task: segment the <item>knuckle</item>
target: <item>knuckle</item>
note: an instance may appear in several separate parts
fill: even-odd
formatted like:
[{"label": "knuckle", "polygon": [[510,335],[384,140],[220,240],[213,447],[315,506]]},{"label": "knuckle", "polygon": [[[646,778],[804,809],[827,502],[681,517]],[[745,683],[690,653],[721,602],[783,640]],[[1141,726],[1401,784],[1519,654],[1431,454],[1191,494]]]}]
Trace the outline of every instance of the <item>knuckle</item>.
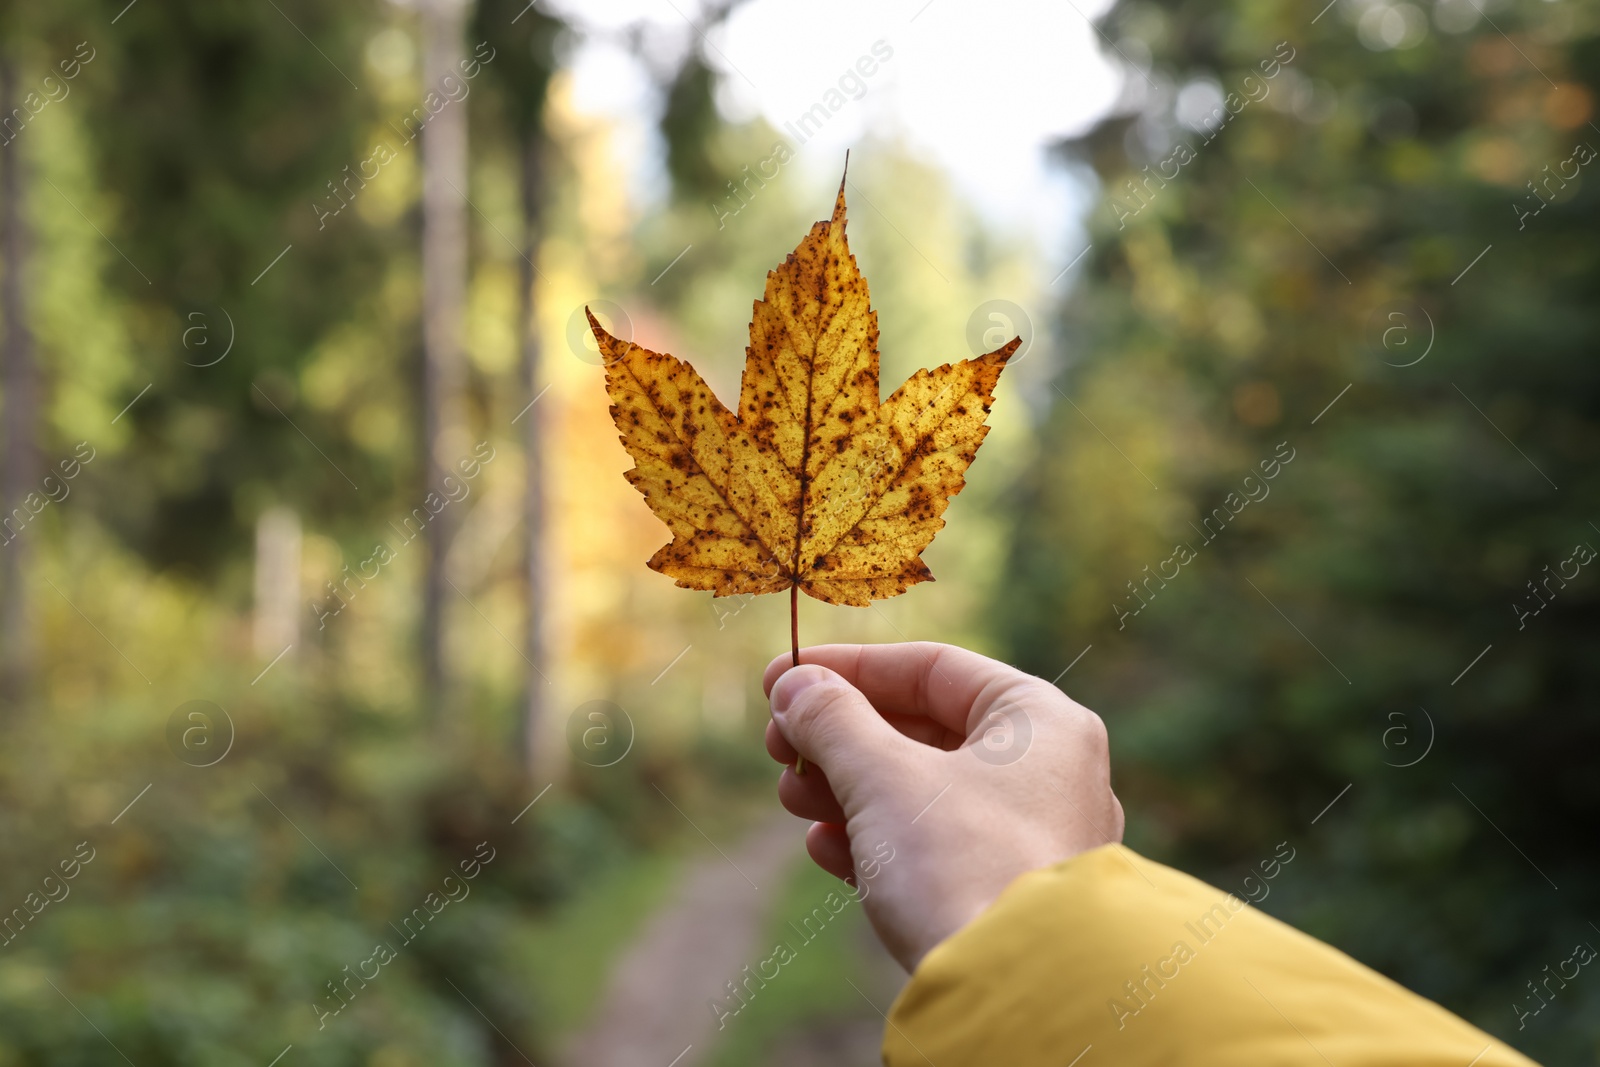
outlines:
[{"label": "knuckle", "polygon": [[1107,730],[1103,719],[1095,712],[1072,698],[1052,688],[1056,694],[1056,704],[1061,710],[1060,718],[1074,733],[1081,742],[1105,744],[1107,736]]},{"label": "knuckle", "polygon": [[1069,726],[1079,726],[1085,719],[1097,719],[1094,713],[1063,692],[1054,684],[1029,675],[1022,684],[1029,700],[1041,708],[1048,717]]},{"label": "knuckle", "polygon": [[1052,686],[1048,686],[1048,690],[1055,695],[1050,704],[1057,711],[1056,718],[1070,742],[1100,763],[1109,762],[1109,733],[1104,720],[1095,712],[1061,693]]},{"label": "knuckle", "polygon": [[1077,711],[1078,727],[1086,744],[1097,754],[1105,754],[1109,752],[1109,735],[1105,722],[1099,715],[1080,705],[1075,705]]}]

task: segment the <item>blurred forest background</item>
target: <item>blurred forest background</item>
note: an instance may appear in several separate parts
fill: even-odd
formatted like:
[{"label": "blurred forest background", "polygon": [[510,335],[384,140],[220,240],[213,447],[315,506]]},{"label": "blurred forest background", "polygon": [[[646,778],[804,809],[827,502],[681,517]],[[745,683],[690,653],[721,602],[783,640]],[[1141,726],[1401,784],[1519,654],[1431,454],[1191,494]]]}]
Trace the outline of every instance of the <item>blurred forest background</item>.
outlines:
[{"label": "blurred forest background", "polygon": [[[0,30],[0,1065],[486,1064],[631,1062],[600,1033],[629,1012],[621,974],[668,914],[693,912],[709,867],[742,894],[728,851],[772,875],[697,937],[744,924],[727,952],[747,963],[828,891],[829,879],[799,861],[800,823],[776,820],[759,671],[788,641],[783,599],[713,602],[643,568],[664,533],[626,482],[582,306],[642,343],[692,358],[723,397],[738,381],[751,299],[833,196],[815,166],[760,180],[784,131],[719,107],[717,32],[737,4],[696,8],[682,48],[621,33],[656,81],[652,186],[638,188],[636,138],[574,103],[570,57],[583,28],[515,0],[59,3],[6,6]],[[1096,24],[1124,86],[1108,116],[1053,151],[1084,212],[1077,246],[1044,247],[985,223],[943,171],[892,129],[870,131],[851,151],[851,239],[881,315],[885,382],[969,353],[969,331],[995,297],[1025,308],[1034,339],[1004,385],[972,481],[926,559],[941,581],[865,611],[803,605],[802,639],[962,642],[1053,680],[1107,718],[1130,845],[1231,889],[1285,840],[1296,852],[1262,905],[1552,1065],[1600,1062],[1600,976],[1540,985],[1583,942],[1600,945],[1597,749],[1600,397],[1595,95],[1600,86],[1600,10],[1573,0],[1336,0],[1335,4],[1118,1]],[[850,912],[724,1030],[695,995],[696,1035],[680,1063],[868,1063],[897,981]],[[397,926],[476,858],[476,877],[412,942]],[[1005,77],[1004,65],[974,57],[970,76]]]}]

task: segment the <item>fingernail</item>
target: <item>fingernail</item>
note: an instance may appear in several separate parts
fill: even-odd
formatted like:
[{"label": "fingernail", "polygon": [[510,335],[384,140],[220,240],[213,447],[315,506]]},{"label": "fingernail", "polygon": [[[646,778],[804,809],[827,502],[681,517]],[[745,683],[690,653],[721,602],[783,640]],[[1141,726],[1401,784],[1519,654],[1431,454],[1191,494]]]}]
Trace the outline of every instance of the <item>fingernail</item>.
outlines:
[{"label": "fingernail", "polygon": [[772,711],[776,714],[781,714],[787,710],[804,690],[823,681],[826,676],[821,669],[807,669],[807,664],[786,671],[774,685],[770,699]]}]

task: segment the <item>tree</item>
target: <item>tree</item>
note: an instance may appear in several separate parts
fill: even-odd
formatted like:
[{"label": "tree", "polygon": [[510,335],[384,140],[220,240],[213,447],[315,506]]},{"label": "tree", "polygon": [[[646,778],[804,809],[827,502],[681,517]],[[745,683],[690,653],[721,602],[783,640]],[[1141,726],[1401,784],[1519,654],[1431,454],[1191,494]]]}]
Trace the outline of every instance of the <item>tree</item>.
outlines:
[{"label": "tree", "polygon": [[1018,661],[1049,679],[1091,645],[1062,684],[1107,718],[1132,841],[1230,888],[1283,839],[1300,853],[1265,906],[1549,1062],[1575,1061],[1600,1038],[1600,987],[1562,989],[1534,1020],[1528,985],[1594,933],[1600,880],[1584,849],[1600,807],[1589,755],[1600,745],[1597,578],[1574,544],[1600,545],[1590,508],[1597,486],[1600,314],[1592,301],[1600,270],[1592,239],[1600,197],[1571,179],[1599,132],[1590,123],[1600,72],[1592,25],[1544,4],[1479,17],[1476,5],[1438,4],[1432,25],[1410,4],[1331,8],[1176,2],[1117,5],[1102,25],[1124,54],[1153,53],[1154,67],[1128,73],[1133,106],[1064,148],[1065,158],[1100,187],[1085,280],[1058,315],[1065,360],[1034,468],[1019,487],[1009,578],[994,616]]},{"label": "tree", "polygon": [[26,165],[16,139],[23,129],[10,123],[13,115],[26,115],[18,89],[17,58],[10,47],[0,50],[0,138],[5,138],[0,147],[0,314],[4,320],[0,351],[0,422],[5,426],[0,459],[0,569],[0,699],[19,700],[26,695],[31,639],[26,586],[30,543],[10,521],[15,508],[26,523],[25,497],[36,497],[39,489],[37,372],[27,307],[28,239],[24,216],[27,193]]},{"label": "tree", "polygon": [[[425,485],[437,491],[467,446],[463,399],[462,325],[466,286],[467,246],[465,189],[468,178],[467,113],[464,108],[445,106],[430,118],[422,136],[423,203],[422,208],[423,331],[424,364],[422,380],[423,434]],[[444,621],[448,581],[446,561],[458,516],[447,508],[430,521],[421,636],[424,680],[434,700],[444,699],[447,675],[444,647]],[[469,0],[429,0],[421,5],[424,87],[431,92],[443,94],[447,79],[459,80],[465,56],[463,35]]]},{"label": "tree", "polygon": [[524,654],[529,664],[524,680],[518,747],[530,768],[538,760],[537,741],[546,710],[548,683],[538,665],[546,663],[545,621],[549,591],[546,554],[547,526],[545,484],[546,419],[537,402],[542,390],[541,351],[536,326],[536,264],[543,232],[547,143],[544,124],[544,110],[549,80],[555,68],[554,43],[562,24],[532,7],[509,0],[483,0],[478,9],[475,35],[493,46],[498,64],[491,67],[500,92],[499,111],[518,162],[522,236],[518,268],[517,334],[521,348],[520,371],[527,405],[514,417],[523,423],[525,466],[523,559],[526,587],[527,619]]},{"label": "tree", "polygon": [[[114,245],[104,277],[140,355],[140,378],[110,405],[113,414],[151,385],[118,423],[129,439],[119,452],[94,468],[96,505],[114,535],[155,566],[213,583],[250,557],[256,515],[275,504],[291,505],[312,526],[358,542],[365,555],[374,520],[388,516],[388,497],[408,472],[409,457],[361,442],[352,413],[360,401],[411,402],[401,371],[412,323],[374,316],[375,351],[398,354],[368,371],[372,384],[322,402],[304,387],[330,335],[363,315],[391,260],[402,260],[414,242],[410,227],[370,224],[361,216],[381,190],[399,180],[388,169],[370,182],[360,177],[383,113],[360,62],[368,36],[383,25],[376,2],[335,6],[280,0],[275,6],[135,5],[90,42],[98,56],[85,66],[68,103],[84,121],[109,212],[96,223]],[[66,56],[83,36],[83,20],[66,20],[51,48]]]}]

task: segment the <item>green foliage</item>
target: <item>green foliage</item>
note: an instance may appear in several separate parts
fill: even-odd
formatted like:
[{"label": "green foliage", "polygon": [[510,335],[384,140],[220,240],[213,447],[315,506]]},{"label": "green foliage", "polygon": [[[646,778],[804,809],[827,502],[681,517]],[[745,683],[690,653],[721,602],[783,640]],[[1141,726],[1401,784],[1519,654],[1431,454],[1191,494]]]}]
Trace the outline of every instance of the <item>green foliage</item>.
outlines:
[{"label": "green foliage", "polygon": [[[87,439],[98,457],[29,528],[38,699],[1,710],[0,917],[32,916],[0,949],[0,1067],[121,1062],[105,1041],[145,1065],[290,1063],[408,1065],[544,1062],[591,1009],[616,954],[666,896],[693,831],[657,787],[717,840],[739,830],[773,776],[755,731],[684,727],[709,689],[691,665],[712,664],[758,707],[754,673],[785,637],[783,618],[758,606],[729,619],[581,560],[574,678],[640,713],[637,749],[615,768],[576,767],[512,825],[539,790],[511,751],[520,602],[509,533],[489,538],[455,636],[475,670],[445,728],[425,727],[407,654],[420,553],[406,553],[328,633],[313,630],[257,685],[246,604],[257,516],[281,503],[304,518],[308,585],[335,574],[418,502],[418,147],[394,129],[422,100],[413,8],[390,4],[61,3],[8,6],[0,22],[25,87],[87,40],[96,57],[11,145],[27,163],[31,309],[45,383],[42,448],[52,464]],[[1287,40],[1296,54],[1214,138],[1176,124],[1160,92],[1062,149],[1069,167],[1102,190],[1078,289],[1059,310],[1060,391],[1031,457],[1018,420],[998,425],[985,461],[1017,478],[1007,500],[988,477],[966,490],[937,588],[872,614],[826,616],[832,639],[886,640],[932,616],[1049,679],[1092,644],[1062,684],[1108,719],[1132,844],[1226,886],[1285,839],[1299,854],[1263,905],[1552,1063],[1590,1061],[1600,1049],[1600,983],[1581,977],[1519,1031],[1512,1005],[1600,921],[1594,863],[1596,569],[1550,585],[1537,616],[1527,586],[1599,536],[1594,461],[1600,443],[1595,192],[1590,166],[1532,218],[1526,185],[1590,142],[1600,65],[1594,13],[1570,1],[1489,8],[1505,39],[1467,0],[1446,0],[1407,48],[1372,51],[1377,7],[1120,2],[1105,32],[1168,87],[1210,77],[1231,93]],[[753,286],[829,202],[763,123],[725,125],[699,44],[661,77],[669,207],[634,225],[594,130],[544,130],[564,26],[524,0],[479,0],[467,35],[496,49],[472,87],[470,422],[504,452],[469,506],[512,513],[490,481],[515,482],[515,292],[525,203],[545,204],[540,300],[625,300],[640,333],[714,360],[719,389],[736,380]],[[893,143],[866,143],[851,178],[875,206],[852,225],[891,353],[948,352],[978,298],[1016,290],[1014,249],[990,247],[938,176]],[[802,953],[729,1029],[722,1062],[752,1062],[808,1022],[861,1019],[854,910]],[[323,1028],[312,1004],[486,840],[497,858]],[[226,705],[239,736],[216,767],[185,767],[162,740],[173,708],[197,696]],[[836,885],[806,866],[775,903],[769,940]],[[570,305],[540,310],[551,382],[572,379],[560,338]],[[94,851],[61,900],[32,909],[81,841]],[[564,534],[582,546],[624,524],[597,510]],[[397,154],[375,179],[343,184],[385,140]],[[966,609],[995,568],[1005,572],[986,622]],[[1143,184],[1181,142],[1194,148],[1175,176]],[[1175,577],[1154,577],[1181,542],[1195,547]],[[1251,472],[1271,494],[1233,510]],[[658,672],[690,637],[694,652],[669,676]],[[1018,373],[1045,372],[1044,341]],[[1283,441],[1295,457],[1261,480]]]},{"label": "green foliage", "polygon": [[517,0],[477,0],[471,33],[473,40],[486,40],[495,50],[495,60],[485,68],[504,94],[503,106],[513,133],[521,137],[541,129],[548,84],[556,65],[555,48],[562,24],[539,9]]},{"label": "green foliage", "polygon": [[583,893],[570,897],[532,925],[513,950],[529,978],[525,985],[545,1008],[544,1030],[554,1034],[569,1034],[585,1023],[611,977],[612,966],[651,914],[667,902],[681,865],[677,855],[669,852],[637,856],[603,869],[586,883]]},{"label": "green foliage", "polygon": [[[1600,804],[1592,763],[1597,744],[1596,569],[1551,584],[1540,615],[1529,590],[1584,542],[1598,546],[1595,454],[1600,450],[1596,228],[1600,205],[1587,172],[1520,230],[1513,203],[1533,204],[1524,185],[1597,134],[1588,123],[1600,78],[1593,13],[1549,4],[1498,10],[1460,33],[1424,24],[1415,45],[1377,52],[1359,6],[1317,12],[1295,5],[1120,3],[1104,20],[1108,36],[1146,42],[1159,78],[1182,85],[1208,76],[1233,93],[1287,40],[1296,57],[1212,137],[1177,124],[1166,101],[1106,122],[1063,152],[1105,191],[1091,224],[1087,279],[1061,309],[1063,395],[1051,411],[1035,462],[1016,487],[1011,573],[992,616],[1020,664],[1049,678],[1092,643],[1063,685],[1107,718],[1132,843],[1220,883],[1288,838],[1302,856],[1266,907],[1550,1063],[1591,1060],[1600,1044],[1600,984],[1576,982],[1521,1027],[1513,1006],[1538,1007],[1525,986],[1595,935],[1600,879],[1589,845]],[[1268,483],[1259,468],[1283,441],[1296,456]],[[1194,147],[1176,177],[1156,169],[1179,141]]]},{"label": "green foliage", "polygon": [[[153,389],[127,415],[129,439],[119,455],[96,473],[104,511],[120,535],[154,564],[211,578],[266,503],[279,499],[331,520],[365,514],[404,475],[410,461],[361,444],[352,404],[320,405],[306,395],[302,375],[315,358],[317,343],[378,293],[384,260],[410,241],[405,230],[371,226],[349,213],[322,219],[315,205],[375,197],[358,175],[381,114],[362,60],[368,34],[381,24],[375,4],[337,5],[291,2],[278,5],[140,5],[103,31],[82,30],[101,54],[84,70],[77,98],[100,175],[115,175],[116,204],[101,219],[121,255],[106,260],[105,277],[126,305],[131,345],[145,356],[133,393],[149,382]],[[404,321],[372,338],[384,355],[371,386],[403,408],[405,392],[383,385],[405,367],[408,344]],[[219,355],[232,336],[230,357],[202,367]],[[382,171],[373,183],[398,180]]]},{"label": "green foliage", "polygon": [[[0,801],[20,817],[0,821],[0,892],[13,925],[0,942],[0,1064],[147,1064],[266,1064],[292,1043],[291,1063],[412,1065],[546,1062],[563,1034],[588,1014],[617,952],[661,899],[691,828],[652,788],[663,782],[699,824],[724,833],[739,820],[750,771],[721,741],[704,776],[681,750],[643,738],[625,766],[534,781],[506,739],[515,710],[505,686],[475,678],[446,729],[431,730],[409,682],[415,550],[361,589],[360,609],[320,630],[307,610],[292,654],[273,666],[251,654],[248,584],[259,512],[285,503],[305,520],[306,577],[370,555],[372,539],[421,500],[411,414],[416,404],[416,145],[394,129],[421,99],[411,16],[391,5],[319,6],[280,0],[276,6],[136,5],[121,16],[75,4],[5,19],[25,85],[88,37],[96,57],[17,140],[31,183],[24,202],[34,236],[30,297],[49,412],[45,456],[52,464],[85,438],[98,452],[59,501],[23,530],[38,561],[27,582],[39,644],[34,699],[1,708]],[[557,22],[490,2],[478,8],[484,35],[499,50],[460,105],[474,108],[473,144],[489,194],[474,202],[511,215],[496,179],[541,131]],[[223,705],[238,736],[214,767],[187,767],[168,746],[168,716],[195,697]],[[470,859],[483,841],[496,858],[410,940],[397,930]],[[375,178],[342,184],[386,140],[398,154]],[[475,368],[480,425],[500,385],[488,360]],[[63,885],[59,867],[81,843],[93,858]],[[364,985],[350,973],[370,970],[378,942],[396,951]]]},{"label": "green foliage", "polygon": [[698,52],[694,51],[673,77],[667,92],[660,128],[666,141],[668,170],[676,193],[686,198],[715,198],[725,178],[709,150],[721,125],[714,101],[715,75]]},{"label": "green foliage", "polygon": [[[586,1019],[617,955],[667,893],[684,847],[702,840],[677,813],[658,804],[639,818],[641,778],[673,767],[672,790],[710,833],[728,833],[738,822],[727,788],[659,752],[587,775],[546,796],[491,738],[421,746],[422,716],[342,703],[334,691],[271,689],[227,704],[238,736],[214,767],[185,766],[165,747],[154,710],[142,699],[94,710],[92,720],[110,743],[87,749],[75,742],[83,723],[37,719],[12,726],[7,745],[35,754],[31,762],[8,761],[0,785],[7,806],[40,815],[0,826],[5,908],[40,909],[0,944],[0,1064],[106,1063],[108,1040],[140,1064],[264,1063],[290,1043],[304,1063],[469,1064],[505,1063],[512,1043],[540,1063],[556,1038]],[[380,942],[396,953],[386,964],[371,962]],[[711,812],[694,805],[704,797],[720,798]],[[318,707],[317,716],[294,715],[297,706]],[[76,877],[60,877],[77,854]]]},{"label": "green foliage", "polygon": [[[452,981],[511,1033],[528,1034],[538,1005],[498,992],[523,966],[510,947],[550,863],[544,811],[510,825],[529,794],[496,753],[467,747],[401,763],[378,759],[415,726],[376,719],[363,708],[331,708],[319,721],[271,723],[273,701],[238,702],[230,711],[241,732],[230,755],[211,768],[186,767],[147,741],[77,753],[77,765],[13,770],[3,785],[8,800],[49,814],[6,834],[8,908],[85,840],[92,854],[59,902],[50,904],[6,946],[0,964],[0,1063],[105,1063],[108,1039],[139,1064],[264,1063],[291,1042],[311,1062],[473,1063],[485,1062],[493,1036],[445,980]],[[464,885],[466,895],[417,928],[409,945],[396,928],[452,875],[484,840],[494,858]],[[383,940],[399,953],[370,983],[346,986],[349,1008],[321,1021],[314,1004],[339,1007],[325,983],[344,981]],[[52,738],[62,727],[40,721],[11,739],[36,754],[60,753]],[[129,707],[101,712],[119,725],[149,713]],[[103,1037],[63,1004],[68,998]]]},{"label": "green foliage", "polygon": [[[777,976],[749,997],[747,1006],[725,1019],[711,1064],[715,1067],[732,1067],[767,1062],[778,1043],[798,1033],[824,1030],[839,1023],[857,1020],[873,1011],[845,979],[853,979],[858,987],[870,988],[872,984],[863,974],[861,938],[871,936],[863,913],[846,886],[808,861],[797,866],[777,900],[750,965],[753,974],[761,964],[777,968]],[[798,931],[792,927],[825,906],[830,894],[849,903],[819,932]],[[777,961],[788,957],[776,950],[779,945],[788,946],[793,958],[778,966]],[[730,994],[722,1000],[725,1009],[738,1003]]]}]

